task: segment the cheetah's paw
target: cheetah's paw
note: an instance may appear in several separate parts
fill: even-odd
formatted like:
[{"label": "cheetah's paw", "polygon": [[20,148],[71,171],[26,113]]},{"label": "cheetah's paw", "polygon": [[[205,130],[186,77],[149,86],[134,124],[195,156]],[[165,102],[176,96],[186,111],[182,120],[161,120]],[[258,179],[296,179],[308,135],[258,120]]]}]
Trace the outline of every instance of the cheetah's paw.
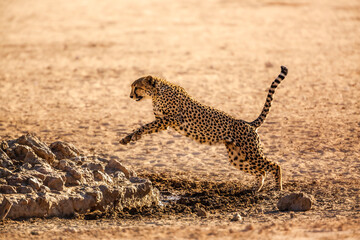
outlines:
[{"label": "cheetah's paw", "polygon": [[129,143],[132,139],[132,135],[134,134],[131,134],[127,136],[119,141],[120,144],[125,145]]}]

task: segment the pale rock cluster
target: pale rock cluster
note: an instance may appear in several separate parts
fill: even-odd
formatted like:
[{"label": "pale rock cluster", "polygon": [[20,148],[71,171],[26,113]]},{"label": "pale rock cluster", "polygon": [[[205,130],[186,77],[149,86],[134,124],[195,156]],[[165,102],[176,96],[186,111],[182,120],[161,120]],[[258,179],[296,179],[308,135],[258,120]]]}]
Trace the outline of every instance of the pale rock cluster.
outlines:
[{"label": "pale rock cluster", "polygon": [[85,156],[73,145],[69,143],[58,141],[48,145],[41,141],[35,135],[27,134],[17,139],[0,142],[0,201],[6,202],[11,205],[7,214],[8,218],[44,217],[61,216],[70,216],[76,213],[84,213],[95,210],[105,211],[111,208],[118,209],[148,206],[159,203],[159,192],[149,180],[137,177],[135,172],[127,168],[116,158],[103,158],[95,156]]}]

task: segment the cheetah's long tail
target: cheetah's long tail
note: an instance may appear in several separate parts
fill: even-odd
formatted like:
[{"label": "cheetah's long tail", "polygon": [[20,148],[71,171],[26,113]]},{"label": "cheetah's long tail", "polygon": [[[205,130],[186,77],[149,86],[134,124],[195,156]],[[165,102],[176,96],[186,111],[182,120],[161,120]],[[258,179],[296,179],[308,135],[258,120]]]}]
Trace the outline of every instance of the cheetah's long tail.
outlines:
[{"label": "cheetah's long tail", "polygon": [[271,103],[273,99],[273,96],[275,92],[276,87],[280,84],[280,82],[284,79],[288,72],[288,70],[285,66],[281,66],[281,72],[278,76],[272,83],[270,89],[269,89],[265,104],[261,113],[257,119],[249,124],[256,128],[259,128],[265,120],[268,114],[271,107]]}]

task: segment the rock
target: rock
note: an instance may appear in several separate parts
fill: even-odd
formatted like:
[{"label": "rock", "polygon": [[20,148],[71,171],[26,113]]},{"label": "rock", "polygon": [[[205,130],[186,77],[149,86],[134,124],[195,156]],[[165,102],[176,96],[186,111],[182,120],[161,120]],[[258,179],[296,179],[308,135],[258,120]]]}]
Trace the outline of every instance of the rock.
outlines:
[{"label": "rock", "polygon": [[40,235],[40,232],[36,230],[34,230],[29,233],[32,235]]},{"label": "rock", "polygon": [[60,142],[53,143],[50,148],[44,143],[32,135],[26,135],[14,140],[7,140],[0,152],[0,193],[6,195],[12,206],[8,213],[7,217],[13,219],[35,217],[65,217],[97,210],[104,211],[109,209],[138,208],[159,204],[160,193],[148,179],[137,178],[135,172],[128,169],[117,160],[101,158],[94,156],[81,156],[79,151],[71,144]]},{"label": "rock", "polygon": [[94,180],[94,177],[90,170],[86,168],[81,168],[77,167],[73,166],[75,167],[66,167],[65,171],[67,172],[65,176],[65,185],[68,186],[75,186],[79,185],[83,183],[86,183],[86,179],[90,179]]},{"label": "rock", "polygon": [[110,176],[105,173],[102,172],[98,170],[94,170],[96,171],[93,171],[94,177],[96,181],[104,181],[108,183],[113,183],[113,181]]},{"label": "rock", "polygon": [[44,162],[39,164],[35,164],[33,168],[38,172],[42,174],[47,175],[51,174],[53,171],[52,167],[47,163]]},{"label": "rock", "polygon": [[30,170],[33,166],[29,163],[25,163],[21,166],[21,170],[23,171]]},{"label": "rock", "polygon": [[97,170],[99,171],[104,172],[104,168],[101,163],[88,163],[86,167],[89,168],[89,169],[95,171],[93,170]]},{"label": "rock", "polygon": [[4,178],[12,175],[12,172],[6,168],[0,167],[0,178]]},{"label": "rock", "polygon": [[31,148],[31,152],[30,150],[26,155],[24,159],[24,163],[27,163],[33,165],[37,164],[41,164],[44,160],[38,157],[32,149]]},{"label": "rock", "polygon": [[4,220],[9,212],[9,211],[11,208],[13,204],[5,197],[4,198],[1,205],[0,206],[0,220]]},{"label": "rock", "polygon": [[81,184],[81,179],[82,178],[78,179],[68,172],[67,172],[65,176],[65,186],[69,187],[72,186],[77,186]]},{"label": "rock", "polygon": [[28,193],[32,193],[33,191],[31,187],[25,186],[18,186],[16,189],[17,193],[21,193],[25,194]]},{"label": "rock", "polygon": [[46,177],[47,176],[43,174],[36,171],[32,171],[31,174],[32,176],[37,178],[41,180],[42,181],[44,181]]},{"label": "rock", "polygon": [[52,143],[50,146],[51,151],[55,154],[56,158],[56,159],[60,160],[62,159],[78,157],[80,154],[79,150],[77,149],[76,148],[73,144],[60,141],[59,141]]},{"label": "rock", "polygon": [[16,191],[15,187],[7,185],[0,185],[0,193],[7,194],[12,194],[16,193]]},{"label": "rock", "polygon": [[89,158],[85,156],[77,156],[79,157],[75,157],[70,160],[77,165],[82,165],[94,159],[94,157],[91,157]]},{"label": "rock", "polygon": [[113,175],[113,178],[115,182],[123,182],[127,180],[127,179],[124,173],[119,171],[117,173],[116,171]]},{"label": "rock", "polygon": [[58,191],[62,191],[64,186],[64,183],[61,177],[55,176],[49,176],[45,178],[44,184],[47,186],[51,189],[58,190]]},{"label": "rock", "polygon": [[120,171],[124,173],[127,179],[131,178],[130,177],[130,173],[129,170],[118,161],[114,159],[111,159],[107,165],[106,167],[106,171]]},{"label": "rock", "polygon": [[82,171],[80,171],[80,170],[73,167],[70,167],[66,169],[68,173],[70,173],[76,181],[77,180],[81,180],[83,176]]},{"label": "rock", "polygon": [[38,179],[34,177],[30,177],[28,180],[28,184],[35,190],[39,190],[42,184]]},{"label": "rock", "polygon": [[65,171],[69,166],[70,168],[70,166],[67,160],[65,159],[63,159],[59,161],[57,167],[59,169],[63,171]]},{"label": "rock", "polygon": [[54,203],[50,201],[54,198],[51,198],[47,195],[40,196],[32,194],[29,194],[30,196],[22,194],[18,194],[13,196],[9,197],[9,199],[13,204],[13,205],[8,214],[8,218],[14,219],[17,218],[23,217],[23,218],[47,216],[48,213],[50,209]]},{"label": "rock", "polygon": [[240,214],[239,213],[235,213],[231,219],[231,221],[242,221],[243,220]]},{"label": "rock", "polygon": [[95,170],[94,172],[93,170],[94,178],[96,181],[103,181],[104,180],[104,176],[103,173],[97,170]]},{"label": "rock", "polygon": [[196,209],[197,213],[197,216],[200,217],[208,217],[208,213],[207,212],[204,208],[198,208]]},{"label": "rock", "polygon": [[146,195],[151,191],[152,187],[152,183],[148,179],[144,179],[136,177],[132,177],[128,180],[137,188],[137,192],[138,196],[142,197]]},{"label": "rock", "polygon": [[7,142],[5,141],[1,141],[0,144],[0,150],[6,151],[6,150],[9,146]]},{"label": "rock", "polygon": [[3,149],[0,149],[0,160],[6,160],[6,161],[10,160],[9,156],[5,153]]},{"label": "rock", "polygon": [[50,188],[44,185],[41,185],[39,190],[38,191],[38,192],[43,193],[47,193],[51,191]]},{"label": "rock", "polygon": [[13,164],[11,160],[7,154],[8,153],[4,152],[1,148],[0,150],[0,166],[4,168],[13,168]]},{"label": "rock", "polygon": [[69,227],[65,229],[64,232],[71,233],[75,233],[80,232],[78,231],[80,230],[75,227]]},{"label": "rock", "polygon": [[137,177],[137,174],[134,170],[130,169],[129,172],[129,177]]},{"label": "rock", "polygon": [[23,184],[22,183],[26,181],[26,177],[23,175],[19,173],[15,173],[17,174],[14,174],[10,176],[6,179],[8,184],[11,185],[15,186],[19,186]]},{"label": "rock", "polygon": [[252,224],[248,224],[243,231],[251,231],[255,229],[254,225]]},{"label": "rock", "polygon": [[292,193],[283,197],[278,201],[277,206],[280,211],[306,211],[311,209],[312,202],[311,197],[307,196],[303,193]]},{"label": "rock", "polygon": [[36,155],[32,149],[32,148],[28,146],[15,143],[12,147],[7,150],[9,155],[11,158],[20,159],[25,159],[25,158],[27,154],[32,155]]},{"label": "rock", "polygon": [[36,154],[38,156],[41,158],[45,159],[49,164],[52,164],[55,159],[55,156],[47,145],[39,140],[37,137],[31,134],[27,134],[22,136],[16,140],[17,143],[23,145],[29,146]]}]

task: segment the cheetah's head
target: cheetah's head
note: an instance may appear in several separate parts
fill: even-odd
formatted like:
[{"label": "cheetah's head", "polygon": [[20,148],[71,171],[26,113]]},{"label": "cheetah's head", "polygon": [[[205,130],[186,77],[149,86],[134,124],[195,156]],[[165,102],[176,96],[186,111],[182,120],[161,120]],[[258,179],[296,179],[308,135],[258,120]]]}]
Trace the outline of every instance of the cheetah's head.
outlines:
[{"label": "cheetah's head", "polygon": [[151,76],[148,76],[137,79],[136,82],[135,80],[131,86],[131,91],[130,98],[134,98],[134,100],[139,101],[146,98],[151,98],[152,95],[155,89],[156,81],[156,79]]}]

